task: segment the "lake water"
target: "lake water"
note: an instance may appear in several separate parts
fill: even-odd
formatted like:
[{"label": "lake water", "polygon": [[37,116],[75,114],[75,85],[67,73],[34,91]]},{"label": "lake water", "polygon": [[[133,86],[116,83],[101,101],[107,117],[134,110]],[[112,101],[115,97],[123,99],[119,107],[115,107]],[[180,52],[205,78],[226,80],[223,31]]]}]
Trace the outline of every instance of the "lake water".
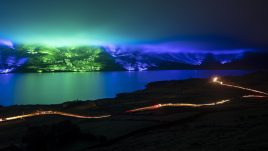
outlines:
[{"label": "lake water", "polygon": [[238,70],[169,70],[165,71],[154,71],[132,72],[98,72],[76,73],[38,73],[16,74],[4,74],[0,75],[0,105],[6,106],[18,104],[56,104],[79,99],[80,100],[90,100],[115,97],[117,93],[125,92],[129,92],[144,88],[147,83],[155,81],[168,80],[175,80],[193,78],[205,78],[217,75],[221,76],[230,75],[243,75],[251,72],[250,71]]}]

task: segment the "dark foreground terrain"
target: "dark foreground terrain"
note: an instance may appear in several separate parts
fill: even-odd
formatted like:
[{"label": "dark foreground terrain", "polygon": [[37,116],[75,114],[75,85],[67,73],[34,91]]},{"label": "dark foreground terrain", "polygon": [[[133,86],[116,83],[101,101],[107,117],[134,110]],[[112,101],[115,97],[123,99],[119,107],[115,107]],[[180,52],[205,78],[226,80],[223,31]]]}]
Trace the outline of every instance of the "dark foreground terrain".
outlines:
[{"label": "dark foreground terrain", "polygon": [[[18,151],[22,150],[31,151],[51,151],[55,150],[74,151],[103,151],[114,150],[118,151],[167,150],[181,151],[204,150],[219,151],[223,150],[252,151],[268,150],[268,133],[267,129],[268,125],[268,97],[242,97],[248,95],[261,95],[257,93],[236,88],[228,87],[213,83],[210,79],[190,79],[181,81],[166,81],[150,83],[145,90],[136,91],[132,93],[120,94],[115,98],[92,101],[83,101],[69,102],[57,105],[43,105],[0,107],[0,117],[8,117],[23,114],[31,113],[37,110],[53,110],[84,115],[111,115],[111,117],[99,119],[82,119],[53,115],[40,116],[4,122],[0,122],[0,151]],[[225,83],[241,86],[266,92],[268,91],[268,72],[259,72],[241,77],[222,77],[219,79]],[[169,103],[182,103],[205,104],[228,99],[231,101],[218,105],[195,107],[166,107],[158,108],[136,112],[125,112],[133,109],[160,104]]]}]

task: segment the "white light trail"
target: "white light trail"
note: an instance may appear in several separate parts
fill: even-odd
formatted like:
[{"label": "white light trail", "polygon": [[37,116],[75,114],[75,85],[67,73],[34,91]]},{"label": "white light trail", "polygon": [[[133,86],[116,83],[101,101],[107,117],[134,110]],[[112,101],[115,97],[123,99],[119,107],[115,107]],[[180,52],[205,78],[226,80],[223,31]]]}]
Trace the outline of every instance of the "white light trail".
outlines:
[{"label": "white light trail", "polygon": [[267,98],[268,96],[258,95],[244,95],[243,98]]},{"label": "white light trail", "polygon": [[32,117],[36,116],[47,115],[58,115],[70,117],[86,119],[97,119],[110,117],[110,115],[96,116],[88,116],[75,114],[62,112],[56,111],[38,111],[28,114],[13,116],[12,117],[0,118],[0,122],[10,121],[20,119]]},{"label": "white light trail", "polygon": [[214,77],[212,81],[215,83],[217,83],[224,86],[236,88],[245,90],[257,93],[268,95],[268,93],[253,89],[243,87],[235,85],[227,84],[226,84],[221,81],[220,82],[218,77]]}]

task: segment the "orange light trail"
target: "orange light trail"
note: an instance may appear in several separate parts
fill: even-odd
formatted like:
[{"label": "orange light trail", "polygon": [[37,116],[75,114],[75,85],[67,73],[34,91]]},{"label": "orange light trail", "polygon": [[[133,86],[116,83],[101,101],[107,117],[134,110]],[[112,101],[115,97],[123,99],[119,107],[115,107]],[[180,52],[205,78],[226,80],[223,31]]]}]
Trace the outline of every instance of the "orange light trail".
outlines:
[{"label": "orange light trail", "polygon": [[154,110],[159,109],[165,107],[196,107],[209,106],[213,106],[223,104],[230,101],[229,99],[227,100],[222,100],[217,102],[204,104],[198,104],[182,103],[175,103],[159,104],[155,105],[146,107],[139,108],[131,110],[125,111],[128,112],[136,112],[150,110]]},{"label": "orange light trail", "polygon": [[226,84],[221,81],[220,82],[218,77],[214,77],[212,81],[215,83],[217,83],[224,86],[236,88],[245,90],[257,93],[268,95],[268,93],[257,90],[252,89],[239,86],[234,85]]},{"label": "orange light trail", "polygon": [[10,121],[20,119],[32,117],[36,116],[47,115],[58,115],[70,117],[85,119],[97,119],[110,117],[110,115],[96,116],[87,116],[75,114],[62,112],[56,111],[36,111],[36,112],[28,114],[21,115],[9,117],[4,118],[0,118],[0,122]]},{"label": "orange light trail", "polygon": [[[228,100],[224,100],[212,103],[204,104],[198,104],[180,103],[175,103],[159,104],[151,106],[139,108],[131,110],[125,111],[128,112],[136,112],[150,110],[154,110],[159,109],[163,107],[196,107],[209,106],[213,106],[223,104],[230,101],[230,99],[226,99]],[[263,94],[265,94],[265,96],[261,95],[249,95],[241,96],[244,98],[248,98],[252,97],[257,98],[263,98],[268,97],[268,93],[252,89],[239,86],[234,85],[226,84],[221,81],[220,82],[218,77],[215,77],[212,79],[213,83],[216,83],[221,85],[230,87],[237,88],[253,92]]]}]

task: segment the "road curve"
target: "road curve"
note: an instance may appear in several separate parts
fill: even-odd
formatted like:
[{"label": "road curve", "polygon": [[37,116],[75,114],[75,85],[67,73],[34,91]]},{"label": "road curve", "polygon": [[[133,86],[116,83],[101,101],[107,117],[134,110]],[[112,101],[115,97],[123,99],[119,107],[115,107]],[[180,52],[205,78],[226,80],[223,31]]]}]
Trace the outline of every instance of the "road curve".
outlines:
[{"label": "road curve", "polygon": [[59,115],[69,117],[84,119],[97,119],[110,117],[111,115],[94,116],[90,116],[75,114],[63,112],[55,111],[37,111],[32,113],[20,115],[9,117],[4,118],[0,118],[0,122],[10,121],[20,119],[32,117],[36,116],[47,115]]}]

